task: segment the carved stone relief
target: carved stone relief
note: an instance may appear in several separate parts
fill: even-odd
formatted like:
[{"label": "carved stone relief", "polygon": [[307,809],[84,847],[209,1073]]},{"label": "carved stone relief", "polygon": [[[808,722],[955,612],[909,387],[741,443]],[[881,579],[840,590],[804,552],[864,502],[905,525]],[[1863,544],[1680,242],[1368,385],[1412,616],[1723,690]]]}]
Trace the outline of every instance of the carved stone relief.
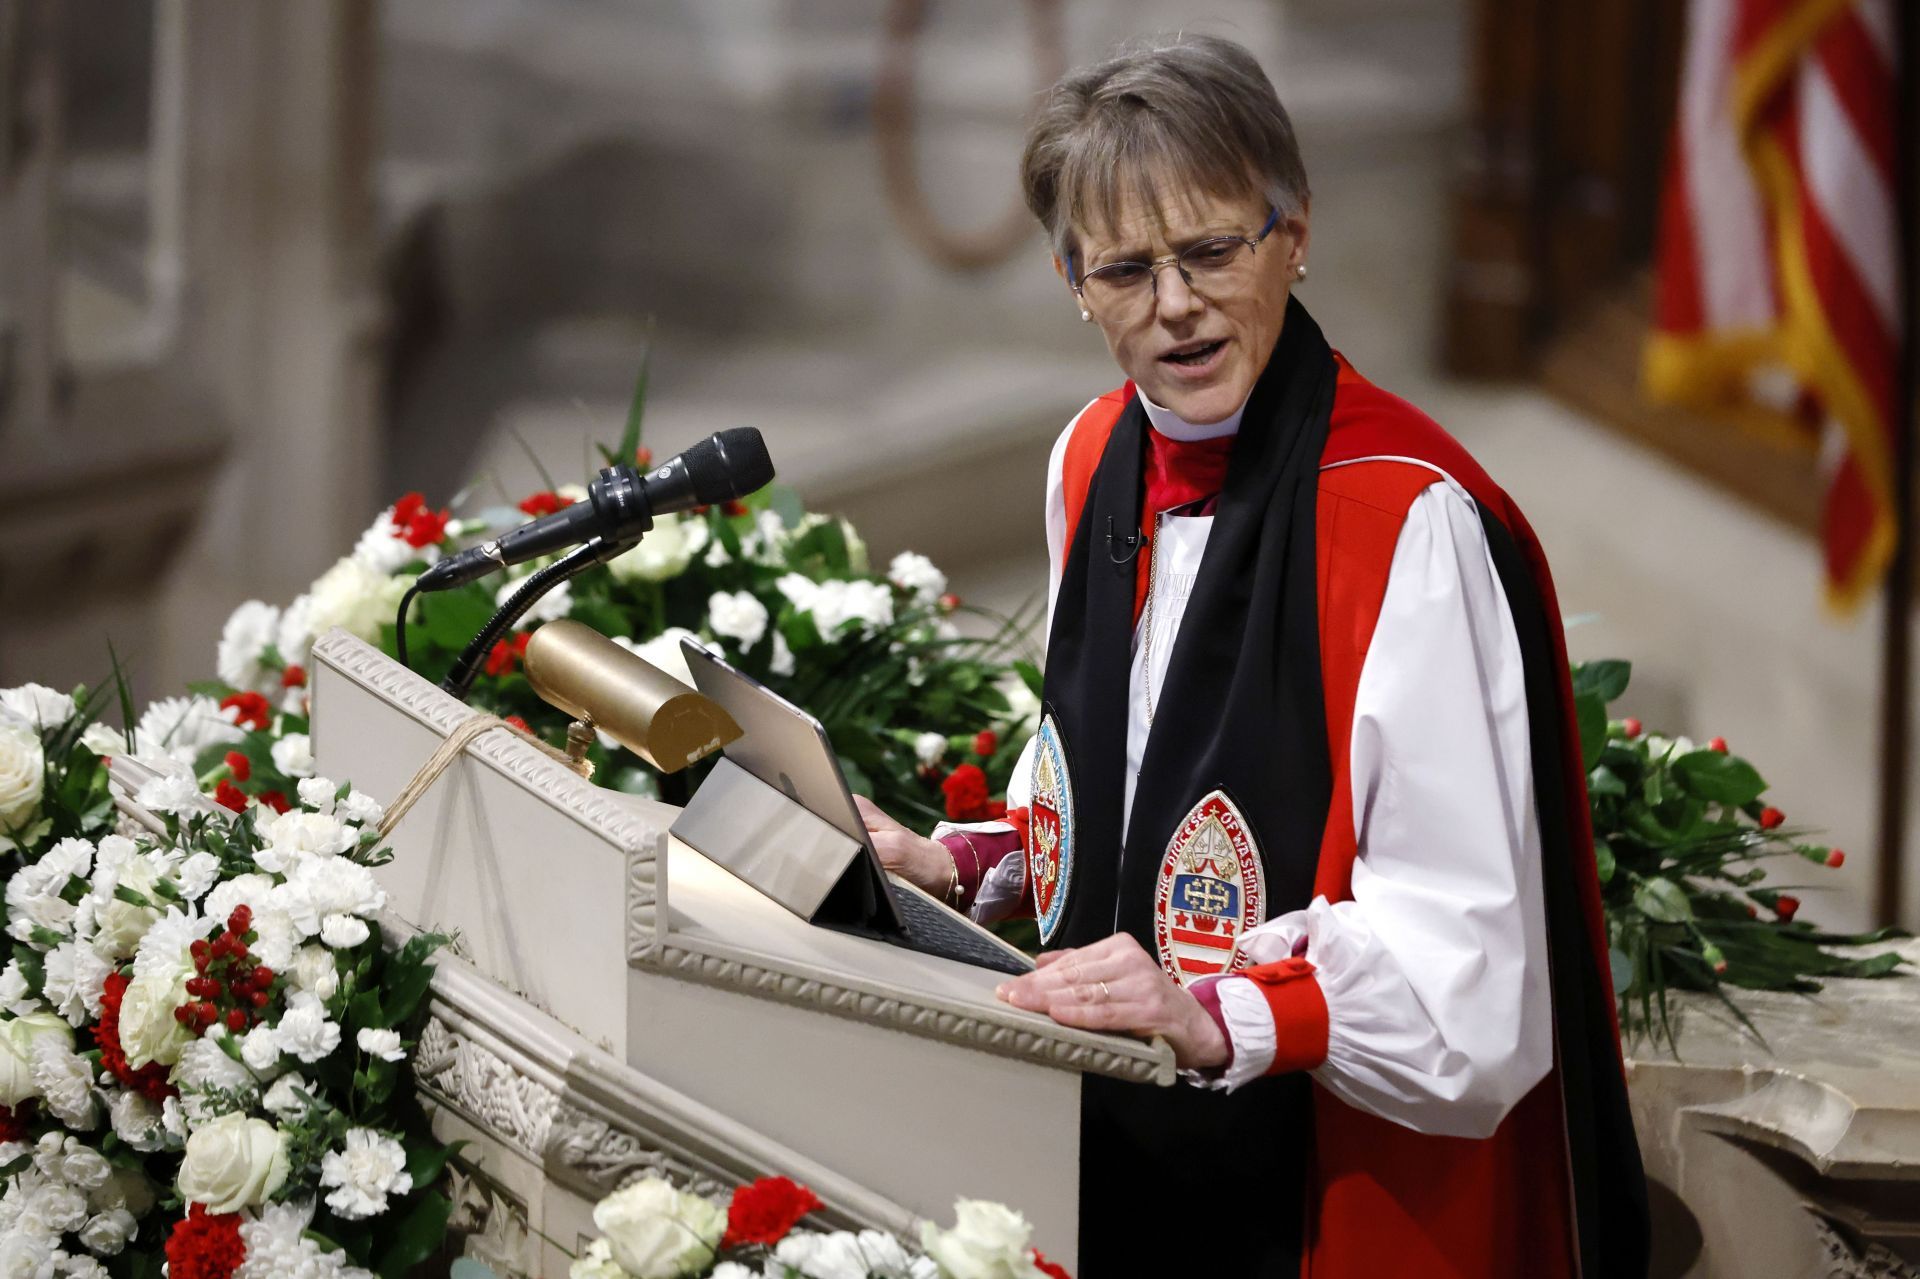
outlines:
[{"label": "carved stone relief", "polygon": [[1827,1220],[1816,1217],[1814,1225],[1825,1268],[1823,1272],[1825,1279],[1920,1279],[1920,1268],[1903,1260],[1886,1247],[1870,1241],[1858,1246]]}]

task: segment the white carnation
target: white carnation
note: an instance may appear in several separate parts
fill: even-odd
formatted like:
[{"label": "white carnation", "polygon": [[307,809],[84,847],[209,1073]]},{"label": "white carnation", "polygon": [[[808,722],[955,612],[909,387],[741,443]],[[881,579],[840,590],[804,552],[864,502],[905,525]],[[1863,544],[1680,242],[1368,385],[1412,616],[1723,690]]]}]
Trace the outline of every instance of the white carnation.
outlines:
[{"label": "white carnation", "polygon": [[45,962],[43,988],[47,1002],[73,1026],[78,1027],[99,1014],[103,984],[112,967],[110,960],[89,946],[66,942],[48,952]]},{"label": "white carnation", "polygon": [[289,778],[306,778],[312,775],[315,765],[309,735],[302,733],[289,733],[272,744],[270,751],[275,767]]},{"label": "white carnation", "polygon": [[284,1123],[291,1123],[304,1115],[314,1097],[311,1088],[298,1072],[290,1072],[280,1076],[267,1090],[261,1101],[261,1107]]},{"label": "white carnation", "polygon": [[[79,1232],[79,1241],[95,1256],[113,1256],[121,1252],[137,1230],[137,1225],[131,1213],[119,1208],[94,1215]],[[69,1276],[80,1274],[76,1270],[68,1269]]]},{"label": "white carnation", "polygon": [[29,683],[18,687],[0,690],[0,721],[11,720],[30,730],[41,733],[64,724],[77,713],[75,700],[69,695],[36,683]]},{"label": "white carnation", "polygon": [[412,562],[423,560],[430,562],[439,556],[438,547],[416,549],[397,533],[392,517],[393,507],[390,506],[378,516],[356,541],[351,557],[373,572],[384,575],[391,575]]},{"label": "white carnation", "polygon": [[335,949],[350,949],[363,943],[370,937],[370,929],[365,921],[352,915],[340,914],[330,914],[322,920],[319,936],[325,946]]},{"label": "white carnation", "polygon": [[769,669],[772,674],[780,676],[791,676],[795,670],[795,661],[794,656],[784,634],[778,631],[774,632],[773,649]]},{"label": "white carnation", "polygon": [[357,1048],[387,1062],[397,1062],[405,1059],[407,1054],[399,1034],[396,1030],[368,1027],[360,1030],[356,1037]]},{"label": "white carnation", "polygon": [[227,619],[218,644],[216,667],[220,680],[237,689],[264,691],[275,683],[275,672],[261,663],[265,650],[276,641],[280,620],[280,611],[277,607],[252,599],[240,605]]},{"label": "white carnation", "polygon": [[914,742],[914,749],[916,757],[922,766],[930,768],[938,764],[945,756],[948,746],[948,740],[945,735],[929,731],[917,735]]},{"label": "white carnation", "polygon": [[45,1037],[34,1043],[32,1073],[35,1086],[46,1109],[70,1129],[83,1132],[95,1128],[99,1122],[99,1108],[94,1088],[94,1072],[87,1059],[73,1052],[70,1045],[52,1037]]},{"label": "white carnation", "polygon": [[207,893],[217,880],[220,872],[220,861],[216,855],[206,850],[189,854],[174,870],[171,877],[183,897],[190,901],[197,901]]},{"label": "white carnation", "polygon": [[138,1151],[158,1150],[163,1143],[160,1106],[145,1096],[130,1089],[117,1089],[112,1091],[109,1104],[109,1118],[112,1131],[124,1142]]},{"label": "white carnation", "polygon": [[314,607],[311,595],[307,594],[299,597],[283,611],[277,634],[276,645],[283,660],[289,664],[305,665],[309,660],[312,643],[316,636],[313,624]]},{"label": "white carnation", "polygon": [[10,960],[0,975],[0,1009],[15,1017],[23,1016],[41,1009],[41,1001],[32,994],[26,977],[17,960]]},{"label": "white carnation", "polygon": [[835,580],[819,584],[810,610],[818,630],[823,637],[831,638],[847,626],[853,625],[863,635],[892,624],[894,597],[887,586],[876,582]]},{"label": "white carnation", "polygon": [[203,750],[211,745],[236,743],[244,738],[246,732],[210,698],[197,696],[165,698],[150,704],[136,728],[135,736],[142,752],[164,753],[192,769]]},{"label": "white carnation", "polygon": [[344,1252],[325,1250],[305,1233],[313,1216],[312,1200],[264,1205],[253,1219],[244,1220],[239,1231],[246,1258],[234,1273],[234,1279],[374,1279],[370,1272],[347,1264]]},{"label": "white carnation", "polygon": [[787,573],[775,580],[775,588],[799,611],[811,611],[820,590],[819,584],[799,573]]},{"label": "white carnation", "polygon": [[377,825],[385,815],[384,806],[367,793],[355,790],[339,802],[338,811],[340,816],[348,821],[364,827]]},{"label": "white carnation", "polygon": [[154,813],[186,816],[205,809],[207,802],[192,778],[173,774],[164,774],[150,779],[142,784],[135,797],[136,803]]},{"label": "white carnation", "polygon": [[168,1077],[181,1090],[181,1102],[190,1124],[197,1126],[230,1111],[250,1107],[259,1090],[247,1065],[230,1057],[215,1038],[209,1035],[189,1042],[182,1050]]},{"label": "white carnation", "polygon": [[895,556],[889,566],[888,577],[890,581],[909,593],[918,604],[929,605],[938,600],[947,590],[948,578],[927,556],[908,551]]},{"label": "white carnation", "polygon": [[97,720],[84,729],[80,738],[80,744],[95,755],[104,759],[110,759],[127,753],[129,748],[125,733]]},{"label": "white carnation", "polygon": [[316,776],[303,779],[297,785],[297,791],[302,805],[322,814],[331,814],[334,810],[338,785],[330,779]]},{"label": "white carnation", "polygon": [[412,1188],[412,1179],[406,1171],[406,1154],[399,1141],[369,1128],[348,1129],[341,1150],[328,1153],[321,1162],[321,1185],[331,1191],[325,1201],[339,1217],[351,1220],[374,1216],[386,1210],[388,1197],[407,1194]]},{"label": "white carnation", "polygon": [[113,1173],[113,1167],[99,1151],[72,1136],[68,1136],[62,1141],[56,1167],[49,1173],[62,1181],[90,1194],[105,1185]]},{"label": "white carnation", "polygon": [[323,1060],[338,1048],[341,1038],[340,1026],[326,1018],[325,1009],[317,998],[305,992],[295,992],[275,1030],[279,1048],[309,1065]]},{"label": "white carnation", "polygon": [[386,894],[366,867],[339,857],[311,857],[295,863],[276,897],[304,938],[320,933],[326,917],[333,915],[374,916],[386,903]]},{"label": "white carnation", "polygon": [[277,1029],[262,1023],[250,1028],[240,1040],[240,1049],[244,1066],[255,1074],[264,1075],[271,1073],[278,1065],[282,1054],[280,1038]]},{"label": "white carnation", "polygon": [[[536,600],[516,624],[514,629],[526,629],[540,623],[563,619],[570,613],[572,605],[570,583],[562,581]],[[508,601],[523,585],[523,580],[510,580],[502,585],[496,595],[496,607],[504,607]]]},{"label": "white carnation", "polygon": [[255,855],[256,864],[266,871],[291,875],[293,868],[310,860],[333,860],[356,846],[357,833],[334,816],[292,809],[261,824],[260,833],[266,844]]},{"label": "white carnation", "polygon": [[737,641],[742,650],[752,648],[765,634],[769,618],[768,610],[763,603],[749,592],[741,591],[732,593],[718,592],[712,594],[708,602],[708,626],[716,635]]}]

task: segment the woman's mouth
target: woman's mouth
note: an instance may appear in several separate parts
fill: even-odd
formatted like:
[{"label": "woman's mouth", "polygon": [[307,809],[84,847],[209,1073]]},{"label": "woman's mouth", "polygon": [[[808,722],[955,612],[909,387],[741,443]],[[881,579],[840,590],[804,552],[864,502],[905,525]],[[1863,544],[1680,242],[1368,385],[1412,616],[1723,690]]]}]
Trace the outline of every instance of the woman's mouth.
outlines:
[{"label": "woman's mouth", "polygon": [[1208,342],[1186,346],[1160,357],[1162,363],[1171,366],[1184,376],[1199,376],[1211,372],[1226,344],[1225,338]]}]

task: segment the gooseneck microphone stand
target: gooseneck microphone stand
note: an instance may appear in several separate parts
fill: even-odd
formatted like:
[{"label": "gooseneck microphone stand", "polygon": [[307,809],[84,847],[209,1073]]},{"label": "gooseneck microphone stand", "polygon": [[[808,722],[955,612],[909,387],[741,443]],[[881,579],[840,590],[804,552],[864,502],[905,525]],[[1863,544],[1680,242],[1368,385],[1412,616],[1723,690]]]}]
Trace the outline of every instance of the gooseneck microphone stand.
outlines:
[{"label": "gooseneck microphone stand", "polygon": [[464,702],[483,662],[500,636],[522,618],[538,600],[557,585],[617,556],[636,544],[639,539],[613,540],[594,538],[529,576],[520,587],[496,612],[462,652],[441,684],[443,690]]}]

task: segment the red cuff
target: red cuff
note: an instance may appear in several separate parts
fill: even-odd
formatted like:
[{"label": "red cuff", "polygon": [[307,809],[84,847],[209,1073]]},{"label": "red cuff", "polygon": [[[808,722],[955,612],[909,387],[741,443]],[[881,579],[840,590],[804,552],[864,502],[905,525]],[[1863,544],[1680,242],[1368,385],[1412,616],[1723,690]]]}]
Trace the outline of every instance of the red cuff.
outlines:
[{"label": "red cuff", "polygon": [[1315,976],[1314,966],[1303,958],[1291,958],[1275,963],[1250,967],[1240,974],[1254,981],[1270,1007],[1274,1022],[1276,1045],[1274,1059],[1268,1073],[1281,1074],[1314,1069],[1326,1059],[1328,1044],[1328,1015],[1324,995]]}]

